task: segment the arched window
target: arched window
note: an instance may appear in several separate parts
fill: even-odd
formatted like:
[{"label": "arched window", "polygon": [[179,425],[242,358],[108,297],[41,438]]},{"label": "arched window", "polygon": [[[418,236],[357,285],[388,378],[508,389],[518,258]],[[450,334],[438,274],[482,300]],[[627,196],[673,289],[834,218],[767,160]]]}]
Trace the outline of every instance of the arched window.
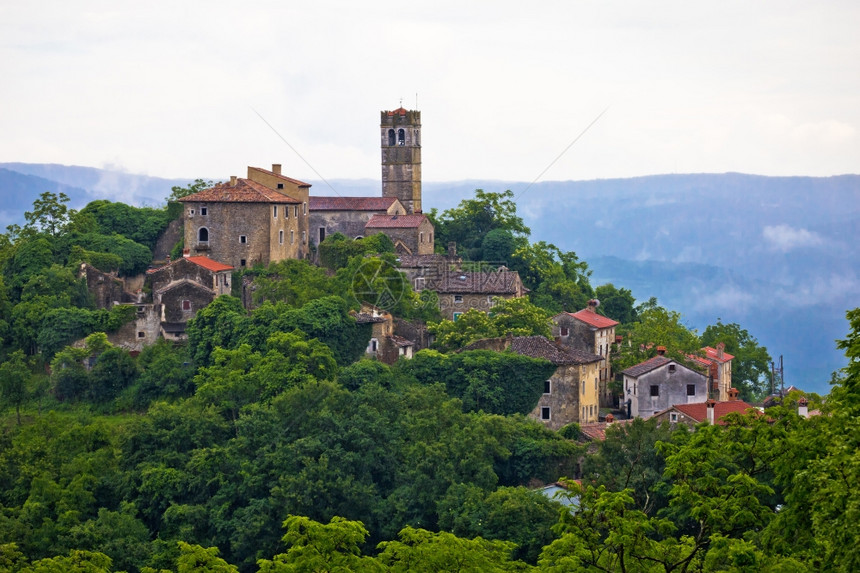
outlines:
[{"label": "arched window", "polygon": [[394,146],[395,144],[395,132],[393,129],[389,129],[388,132],[388,145],[390,146]]},{"label": "arched window", "polygon": [[401,129],[398,130],[398,145],[402,146],[405,145],[405,130],[401,128]]},{"label": "arched window", "polygon": [[209,232],[207,228],[203,227],[201,227],[198,232],[198,242],[208,242],[209,240]]}]

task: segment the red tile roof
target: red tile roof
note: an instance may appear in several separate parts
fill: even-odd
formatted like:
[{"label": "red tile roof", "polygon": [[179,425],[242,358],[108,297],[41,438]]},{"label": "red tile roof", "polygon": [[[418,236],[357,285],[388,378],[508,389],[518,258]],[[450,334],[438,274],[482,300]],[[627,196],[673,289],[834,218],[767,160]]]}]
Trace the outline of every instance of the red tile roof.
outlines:
[{"label": "red tile roof", "polygon": [[210,271],[217,272],[231,270],[235,267],[213,260],[205,256],[188,256],[187,260]]},{"label": "red tile roof", "polygon": [[617,424],[624,425],[632,423],[634,420],[617,420],[611,423],[607,422],[586,423],[580,424],[580,432],[587,438],[594,441],[605,441],[606,437],[605,433],[607,428],[612,424]]},{"label": "red tile roof", "polygon": [[722,358],[718,358],[718,351],[709,346],[702,349],[706,354],[709,359],[724,363],[733,360],[734,356],[724,352]]},{"label": "red tile roof", "polygon": [[237,179],[236,184],[232,185],[228,182],[219,184],[213,187],[179,199],[182,202],[220,202],[243,203],[276,203],[297,204],[301,202],[277,191],[271,190],[263,185],[248,179]]},{"label": "red tile roof", "polygon": [[389,215],[375,214],[365,226],[365,228],[418,228],[424,221],[429,221],[425,214],[397,215]]},{"label": "red tile roof", "polygon": [[309,210],[314,211],[344,210],[361,211],[387,211],[397,199],[392,197],[343,197],[311,196],[309,199]]},{"label": "red tile roof", "polygon": [[393,111],[389,111],[386,113],[390,116],[397,114],[403,116],[401,115],[406,115],[409,111],[407,110],[401,106],[401,107]]},{"label": "red tile roof", "polygon": [[[732,412],[736,412],[743,413],[750,409],[760,412],[755,407],[741,400],[717,401],[714,408],[714,416],[718,423],[725,424],[719,419]],[[700,403],[677,404],[668,409],[674,409],[684,414],[697,422],[701,422],[707,420],[707,407],[706,402],[698,402]]]},{"label": "red tile roof", "polygon": [[579,320],[597,328],[609,328],[618,325],[619,323],[609,318],[598,314],[587,309],[583,309],[575,313],[566,313]]}]

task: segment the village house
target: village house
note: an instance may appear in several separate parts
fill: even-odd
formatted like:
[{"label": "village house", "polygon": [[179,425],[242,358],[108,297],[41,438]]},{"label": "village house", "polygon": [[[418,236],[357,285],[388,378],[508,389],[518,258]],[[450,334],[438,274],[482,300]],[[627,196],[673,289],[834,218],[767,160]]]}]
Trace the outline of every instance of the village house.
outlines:
[{"label": "village house", "polygon": [[510,299],[524,296],[529,291],[524,286],[517,272],[501,267],[495,270],[487,266],[486,270],[473,271],[449,270],[443,272],[437,283],[426,281],[423,288],[435,291],[438,295],[440,312],[445,319],[455,321],[465,312],[472,308],[489,314],[495,303],[494,298]]},{"label": "village house", "polygon": [[738,389],[730,388],[728,392],[728,400],[724,401],[709,400],[692,403],[675,404],[653,416],[659,420],[675,424],[683,424],[692,428],[699,423],[706,422],[710,424],[725,424],[722,418],[731,412],[744,413],[750,410],[760,412],[754,406],[738,399]]},{"label": "village house", "polygon": [[509,350],[520,355],[548,360],[557,367],[551,378],[544,382],[544,390],[537,405],[528,416],[540,421],[552,430],[557,430],[566,425],[574,422],[581,423],[597,422],[599,413],[598,396],[598,368],[600,357],[591,353],[564,347],[541,336],[528,336],[522,337],[509,336],[479,340],[466,346],[463,350],[492,350],[498,352]]},{"label": "village house", "polygon": [[693,362],[707,369],[709,380],[711,384],[708,391],[720,401],[725,401],[729,400],[729,391],[732,387],[732,362],[734,356],[725,352],[725,344],[721,342],[714,348],[709,346],[702,348],[703,356],[692,354],[687,356]]},{"label": "village house", "polygon": [[336,233],[340,233],[352,239],[362,239],[366,234],[365,226],[374,215],[406,215],[406,209],[396,197],[351,197],[309,196],[310,219],[309,224],[313,240],[317,246],[328,236]]},{"label": "village house", "polygon": [[428,218],[422,214],[396,215],[381,215],[377,214],[372,217],[365,226],[365,236],[382,232],[389,236],[394,244],[395,252],[399,255],[428,255],[434,252],[434,227]]},{"label": "village house", "polygon": [[193,256],[205,256],[236,268],[241,268],[258,264],[266,265],[285,259],[300,259],[308,256],[308,200],[310,184],[281,175],[281,164],[274,164],[271,171],[249,166],[247,179],[231,177],[230,181],[179,199],[185,205],[184,220],[184,234],[185,246]]},{"label": "village house", "polygon": [[552,318],[553,325],[552,334],[561,344],[598,355],[602,358],[599,371],[601,405],[608,407],[614,406],[614,401],[609,386],[612,376],[610,359],[612,345],[615,341],[615,327],[620,323],[597,313],[598,301],[593,299],[588,302],[587,308],[574,313],[560,313]]},{"label": "village house", "polygon": [[363,303],[359,312],[351,312],[358,324],[372,324],[371,336],[366,351],[367,356],[388,364],[394,364],[399,358],[412,359],[415,343],[395,333],[394,318],[390,313],[373,305]]},{"label": "village house", "polygon": [[660,354],[652,358],[622,371],[623,381],[623,404],[627,409],[628,417],[648,418],[677,404],[703,402],[707,397],[707,377],[696,370],[691,369],[675,360]]},{"label": "village house", "polygon": [[415,292],[420,292],[430,285],[431,291],[434,285],[441,284],[444,275],[449,271],[455,271],[462,268],[462,258],[458,256],[455,242],[449,242],[447,254],[426,254],[410,255],[402,254],[398,256],[397,263],[399,268],[406,276]]}]

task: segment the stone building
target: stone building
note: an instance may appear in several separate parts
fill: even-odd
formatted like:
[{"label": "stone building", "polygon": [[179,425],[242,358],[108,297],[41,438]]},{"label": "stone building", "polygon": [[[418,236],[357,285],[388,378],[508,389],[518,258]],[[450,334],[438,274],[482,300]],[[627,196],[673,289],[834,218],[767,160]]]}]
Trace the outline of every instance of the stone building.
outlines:
[{"label": "stone building", "polygon": [[389,236],[394,244],[396,253],[400,255],[431,255],[434,250],[434,227],[426,215],[420,214],[394,215],[374,215],[365,226],[365,236],[382,232]]},{"label": "stone building", "polygon": [[401,107],[393,111],[381,111],[381,120],[382,190],[383,197],[397,198],[410,214],[422,212],[421,138],[421,122],[420,111],[407,110]]},{"label": "stone building", "polygon": [[338,232],[352,239],[363,238],[366,233],[365,227],[374,215],[406,215],[406,210],[399,200],[393,197],[343,197],[309,196],[309,224],[312,241],[318,245],[328,236]]},{"label": "stone building", "polygon": [[136,302],[143,296],[126,292],[125,281],[118,277],[116,273],[104,272],[83,261],[80,265],[77,276],[84,279],[97,309],[108,309],[117,304]]},{"label": "stone building", "polygon": [[499,352],[509,350],[521,355],[549,360],[557,367],[551,378],[544,382],[544,391],[537,405],[528,416],[539,421],[555,431],[572,422],[581,423],[597,422],[599,413],[598,394],[598,365],[601,359],[597,355],[565,347],[541,336],[532,336],[520,337],[509,336],[500,338],[482,339],[467,346],[462,350],[493,350]]},{"label": "stone building", "polygon": [[729,400],[729,392],[732,387],[732,361],[734,356],[725,352],[725,344],[721,342],[714,348],[709,346],[702,348],[703,355],[687,355],[694,363],[707,369],[710,384],[709,391],[712,397],[720,401],[725,401]]},{"label": "stone building", "polygon": [[265,265],[289,258],[298,259],[308,256],[308,197],[310,185],[282,175],[280,164],[274,164],[271,171],[248,166],[248,178],[231,177],[230,181],[179,199],[185,205],[184,222],[185,245],[193,256],[205,256],[237,268],[260,264]]},{"label": "stone building", "polygon": [[707,399],[707,377],[699,372],[695,371],[664,355],[659,355],[620,372],[623,376],[623,406],[626,406],[629,417],[648,418],[674,405],[701,402]]},{"label": "stone building", "polygon": [[399,358],[412,359],[415,343],[395,333],[394,317],[388,312],[373,305],[363,304],[359,313],[352,312],[355,319],[359,324],[372,324],[371,336],[365,353],[369,356],[387,364],[394,364]]},{"label": "stone building", "polygon": [[599,302],[593,299],[588,304],[587,308],[574,313],[560,313],[552,318],[553,325],[552,334],[563,345],[593,353],[602,357],[599,376],[600,384],[600,397],[601,405],[608,407],[614,406],[614,400],[609,387],[612,378],[611,365],[610,361],[612,345],[615,341],[615,328],[619,323],[596,312]]},{"label": "stone building", "polygon": [[528,291],[523,285],[518,273],[502,266],[497,269],[488,268],[480,271],[449,270],[442,273],[439,282],[434,283],[427,281],[423,288],[435,291],[438,295],[440,311],[444,319],[455,320],[463,313],[471,309],[476,309],[487,313],[491,312],[496,297],[507,299],[523,297]]},{"label": "stone building", "polygon": [[683,424],[691,428],[702,422],[724,425],[723,417],[732,412],[743,413],[749,411],[760,412],[752,405],[738,399],[738,390],[731,387],[728,391],[728,399],[724,401],[709,400],[693,403],[677,404],[654,415],[660,422],[668,422],[672,424]]}]

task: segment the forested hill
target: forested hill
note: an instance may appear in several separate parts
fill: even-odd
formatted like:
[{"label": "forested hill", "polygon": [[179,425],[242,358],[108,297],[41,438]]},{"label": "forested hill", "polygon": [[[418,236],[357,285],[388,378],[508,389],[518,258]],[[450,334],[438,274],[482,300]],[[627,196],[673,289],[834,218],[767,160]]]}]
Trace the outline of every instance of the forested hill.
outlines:
[{"label": "forested hill", "polygon": [[[774,356],[785,356],[787,382],[825,394],[830,373],[846,363],[831,343],[848,329],[843,313],[860,299],[860,250],[853,247],[860,242],[860,174],[825,177],[768,177],[730,173],[718,174],[662,175],[624,179],[527,183],[484,180],[424,183],[425,206],[443,211],[481,188],[490,191],[513,190],[521,217],[533,230],[532,239],[551,242],[564,250],[574,251],[594,269],[593,284],[610,282],[630,289],[640,302],[655,295],[662,304],[681,312],[690,327],[701,329],[719,319],[745,325]],[[22,221],[24,212],[41,191],[64,191],[77,209],[93,199],[107,198],[133,204],[158,204],[172,187],[186,182],[90,168],[53,165],[0,163],[0,226]],[[312,181],[314,194],[377,195],[381,184],[371,180]]]}]

